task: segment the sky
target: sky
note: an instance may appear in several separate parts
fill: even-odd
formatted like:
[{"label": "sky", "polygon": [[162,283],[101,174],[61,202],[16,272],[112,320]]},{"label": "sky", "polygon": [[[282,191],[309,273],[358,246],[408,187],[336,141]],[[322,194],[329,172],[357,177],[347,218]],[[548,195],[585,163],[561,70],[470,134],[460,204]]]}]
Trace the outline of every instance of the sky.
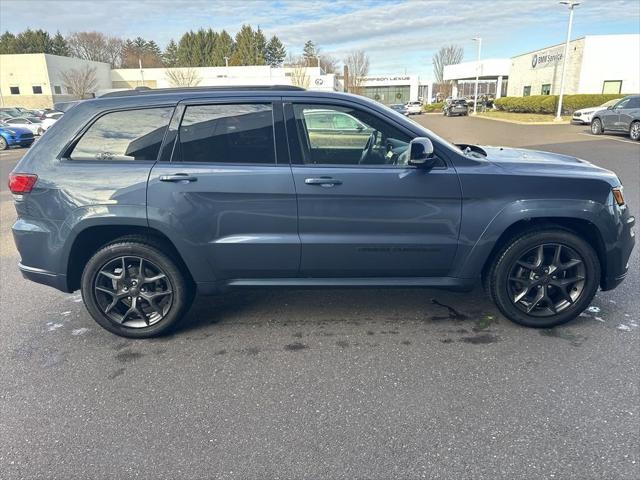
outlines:
[{"label": "sky", "polygon": [[[172,39],[178,40],[184,31],[201,28],[224,29],[234,35],[244,23],[261,28],[267,36],[275,34],[282,40],[289,52],[300,54],[305,40],[311,40],[324,52],[341,59],[351,50],[362,49],[370,56],[370,74],[415,74],[427,79],[431,79],[433,54],[444,44],[456,44],[464,48],[464,60],[475,60],[478,46],[471,38],[482,36],[482,58],[504,58],[564,42],[569,10],[555,0],[322,0],[314,1],[258,0],[0,0],[0,30],[17,33],[29,27],[67,34],[74,31],[97,30],[109,35],[131,38],[139,36],[157,42],[162,48]],[[583,0],[575,11],[572,38],[599,34],[640,33],[640,0]]]}]

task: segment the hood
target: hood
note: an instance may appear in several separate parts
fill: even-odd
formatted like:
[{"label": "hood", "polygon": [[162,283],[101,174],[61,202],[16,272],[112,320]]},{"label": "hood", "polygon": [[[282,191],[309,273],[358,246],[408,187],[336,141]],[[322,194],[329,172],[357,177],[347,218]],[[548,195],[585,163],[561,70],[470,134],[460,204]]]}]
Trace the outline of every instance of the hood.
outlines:
[{"label": "hood", "polygon": [[613,172],[595,165],[587,161],[572,156],[542,151],[514,148],[503,147],[481,146],[486,154],[486,160],[511,172],[539,175],[578,176],[608,178],[612,185],[619,185],[619,180]]},{"label": "hood", "polygon": [[27,134],[32,134],[31,130],[27,128],[24,127],[14,126],[13,125],[9,126],[10,125],[4,126],[5,125],[1,126],[0,125],[0,130],[5,131],[10,130],[14,132],[18,135]]},{"label": "hood", "polygon": [[600,107],[588,107],[590,108],[585,108],[573,111],[575,112],[573,113],[587,114],[592,113],[596,113],[594,112],[604,109]]}]

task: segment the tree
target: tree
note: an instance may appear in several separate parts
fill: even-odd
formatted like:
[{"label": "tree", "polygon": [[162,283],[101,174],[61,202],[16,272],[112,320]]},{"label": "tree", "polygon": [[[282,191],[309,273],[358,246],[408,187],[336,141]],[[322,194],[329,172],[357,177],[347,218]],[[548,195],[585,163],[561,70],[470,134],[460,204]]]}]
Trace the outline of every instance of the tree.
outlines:
[{"label": "tree", "polygon": [[290,75],[292,85],[304,88],[308,88],[310,80],[310,78],[307,72],[307,62],[304,56],[296,57],[290,55],[286,65],[286,67],[290,69]]},{"label": "tree", "polygon": [[12,54],[17,53],[15,50],[16,47],[15,42],[16,38],[14,34],[10,33],[9,31],[5,31],[0,37],[0,54]]},{"label": "tree", "polygon": [[51,54],[63,56],[68,56],[70,52],[66,41],[59,31],[51,38]]},{"label": "tree", "polygon": [[173,68],[165,70],[165,75],[171,86],[176,87],[189,87],[196,86],[200,83],[201,79],[197,72],[194,68]]},{"label": "tree", "polygon": [[214,52],[214,65],[219,66],[225,66],[225,62],[224,57],[230,59],[234,51],[235,46],[233,38],[224,30],[222,30],[219,35]]},{"label": "tree", "polygon": [[154,41],[147,41],[141,37],[138,37],[133,40],[127,40],[124,44],[122,50],[122,68],[138,68],[141,62],[143,67],[148,68],[163,67],[162,53],[157,45]]},{"label": "tree", "polygon": [[309,39],[305,44],[303,48],[303,58],[308,66],[317,66],[317,58],[318,52],[316,48],[314,43]]},{"label": "tree", "polygon": [[464,54],[463,48],[456,45],[442,46],[439,51],[433,56],[433,72],[436,83],[442,85],[445,91],[441,92],[449,96],[451,86],[451,82],[445,82],[443,77],[444,71],[444,67],[448,65],[458,64],[462,61]]},{"label": "tree", "polygon": [[265,50],[265,63],[273,67],[280,67],[283,63],[286,57],[286,51],[284,46],[277,36],[273,35],[267,44]]},{"label": "tree", "polygon": [[355,50],[350,52],[344,60],[344,63],[347,67],[348,72],[347,81],[347,89],[349,93],[362,94],[362,84],[369,71],[369,59],[367,54],[361,50]]},{"label": "tree", "polygon": [[66,40],[70,54],[75,57],[100,62],[109,63],[114,68],[120,68],[123,45],[123,41],[116,37],[109,37],[100,32],[94,31],[86,32],[74,32],[69,35]]},{"label": "tree", "polygon": [[236,34],[234,51],[229,60],[230,65],[238,66],[241,65],[265,65],[264,54],[264,36],[259,28],[255,33],[250,25],[243,25],[238,33]]},{"label": "tree", "polygon": [[88,98],[88,94],[94,92],[97,86],[96,72],[96,68],[85,65],[86,66],[76,69],[72,69],[61,72],[61,77],[65,86],[70,93],[80,99]]},{"label": "tree", "polygon": [[319,56],[320,60],[320,66],[325,73],[328,74],[336,73],[338,70],[338,59],[330,55],[326,54],[322,54]]},{"label": "tree", "polygon": [[163,63],[165,67],[175,68],[179,66],[178,47],[175,41],[171,39],[162,55]]}]

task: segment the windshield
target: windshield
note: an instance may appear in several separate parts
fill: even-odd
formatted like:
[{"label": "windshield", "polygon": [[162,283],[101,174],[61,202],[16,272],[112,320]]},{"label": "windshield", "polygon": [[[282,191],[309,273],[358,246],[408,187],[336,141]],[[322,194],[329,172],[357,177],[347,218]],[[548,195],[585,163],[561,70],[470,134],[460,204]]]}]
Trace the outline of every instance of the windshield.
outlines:
[{"label": "windshield", "polygon": [[600,107],[605,108],[612,106],[617,103],[620,99],[615,99],[608,101],[602,104]]},{"label": "windshield", "polygon": [[41,123],[41,119],[37,117],[27,117],[28,120],[32,123]]}]

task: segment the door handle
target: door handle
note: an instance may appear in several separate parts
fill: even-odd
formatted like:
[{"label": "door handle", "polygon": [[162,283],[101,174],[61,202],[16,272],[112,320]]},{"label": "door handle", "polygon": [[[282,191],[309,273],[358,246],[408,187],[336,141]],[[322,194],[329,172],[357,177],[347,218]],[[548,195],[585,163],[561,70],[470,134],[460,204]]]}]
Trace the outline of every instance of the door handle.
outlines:
[{"label": "door handle", "polygon": [[321,177],[317,178],[305,178],[305,184],[310,185],[315,185],[327,188],[342,184],[342,181],[329,177]]},{"label": "door handle", "polygon": [[159,177],[159,180],[163,182],[193,182],[197,181],[197,177],[182,173],[171,175],[163,175]]}]

